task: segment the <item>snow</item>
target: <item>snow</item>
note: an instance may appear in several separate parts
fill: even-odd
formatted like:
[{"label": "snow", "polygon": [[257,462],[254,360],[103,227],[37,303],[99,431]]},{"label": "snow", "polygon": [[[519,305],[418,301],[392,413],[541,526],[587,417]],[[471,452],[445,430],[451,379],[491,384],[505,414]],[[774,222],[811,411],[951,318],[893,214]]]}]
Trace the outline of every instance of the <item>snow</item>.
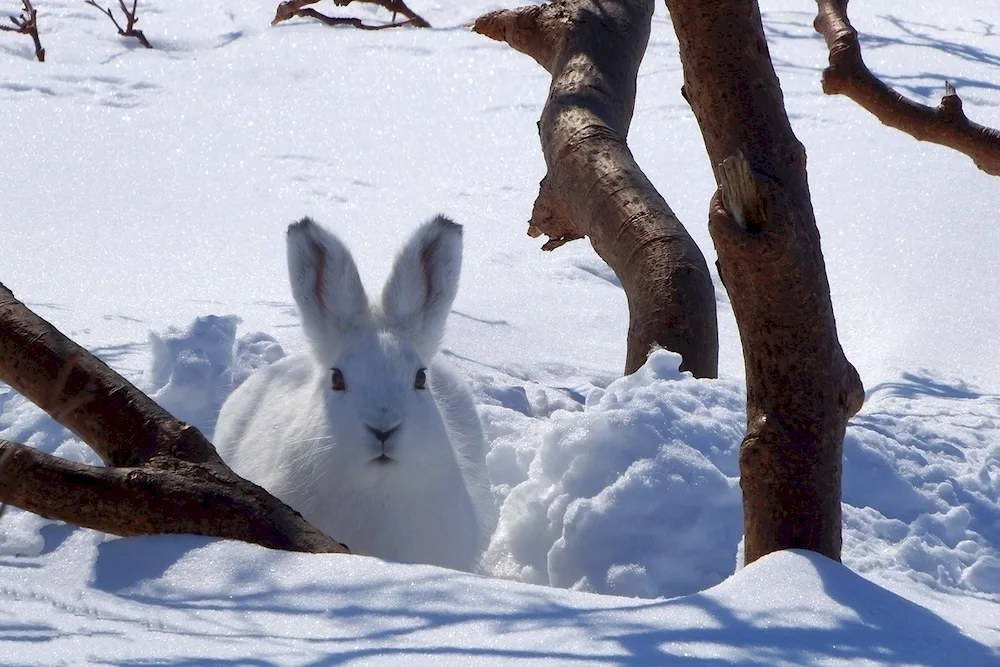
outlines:
[{"label": "snow", "polygon": [[[46,64],[35,63],[29,38],[0,32],[0,184],[0,279],[14,294],[178,415],[211,435],[220,403],[251,371],[305,347],[287,282],[282,234],[287,223],[308,214],[337,232],[352,250],[367,286],[381,284],[395,250],[418,223],[442,211],[466,226],[463,276],[443,352],[471,381],[489,441],[488,467],[501,518],[478,576],[367,558],[288,554],[196,537],[112,538],[10,509],[0,522],[0,651],[4,664],[390,664],[605,663],[639,665],[696,662],[757,665],[992,664],[1000,660],[1000,315],[1000,289],[990,276],[1000,257],[995,221],[1000,187],[962,155],[888,130],[849,100],[822,96],[818,82],[826,54],[809,3],[763,0],[764,20],[794,129],[808,150],[810,179],[842,343],[866,384],[866,406],[848,425],[844,446],[844,565],[804,552],[777,553],[736,571],[741,529],[737,453],[744,426],[742,361],[735,323],[718,279],[722,378],[701,382],[677,371],[677,355],[659,350],[638,374],[620,379],[628,310],[616,278],[583,241],[543,255],[523,231],[544,169],[535,127],[550,79],[532,60],[461,27],[485,11],[519,2],[412,2],[439,29],[365,32],[296,21],[270,27],[276,1],[141,2],[139,25],[157,49],[150,51],[116,35],[109,20],[77,0],[38,0]],[[955,84],[973,121],[1000,127],[998,9],[993,1],[963,0],[918,9],[901,0],[850,4],[870,68],[908,95],[934,105],[946,79]],[[714,253],[704,222],[713,182],[696,122],[681,96],[675,39],[662,5],[657,6],[629,140],[637,159],[713,263]],[[94,453],[11,390],[0,386],[0,437],[94,465]]]},{"label": "snow", "polygon": [[5,638],[23,664],[86,662],[92,664],[198,664],[243,660],[245,664],[446,664],[461,659],[463,664],[671,664],[671,660],[757,665],[850,664],[931,664],[945,645],[956,665],[988,665],[995,653],[930,611],[876,585],[823,557],[805,552],[782,552],[760,560],[713,589],[681,598],[654,601],[587,594],[452,573],[424,566],[389,565],[373,559],[279,553],[194,537],[154,537],[93,543],[81,531],[53,533],[48,557],[22,559],[24,567],[38,567],[51,584],[41,590],[27,583],[16,590],[16,627],[6,626]]}]

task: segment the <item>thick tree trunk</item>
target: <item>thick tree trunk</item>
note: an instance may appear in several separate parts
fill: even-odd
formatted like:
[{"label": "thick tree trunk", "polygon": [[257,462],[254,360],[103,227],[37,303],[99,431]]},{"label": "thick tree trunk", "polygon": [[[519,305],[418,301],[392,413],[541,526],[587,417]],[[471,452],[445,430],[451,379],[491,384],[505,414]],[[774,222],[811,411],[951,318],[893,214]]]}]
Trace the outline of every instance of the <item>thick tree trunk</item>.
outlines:
[{"label": "thick tree trunk", "polygon": [[589,237],[594,249],[619,277],[628,301],[630,317],[625,373],[632,373],[642,365],[654,344],[682,354],[682,368],[699,377],[716,377],[718,362],[718,336],[714,289],[704,256],[666,203],[636,163],[625,142],[634,107],[637,72],[648,41],[654,0],[561,0],[551,4],[491,13],[477,20],[473,29],[531,56],[553,75],[550,90],[538,127],[547,170],[529,224],[529,234],[550,236],[543,249],[550,250],[576,238]]},{"label": "thick tree trunk", "polygon": [[781,90],[770,59],[756,0],[715,0],[711,2],[666,1],[679,43],[685,81],[683,92],[697,118],[710,159],[725,181],[710,206],[709,228],[718,253],[721,277],[728,291],[741,336],[744,353],[747,390],[747,434],[739,451],[745,522],[745,557],[747,564],[773,551],[789,548],[807,548],[839,560],[841,549],[841,487],[843,439],[847,420],[860,409],[864,398],[860,378],[845,356],[838,341],[830,292],[807,182],[805,150],[794,135],[785,112]]},{"label": "thick tree trunk", "polygon": [[313,552],[346,552],[346,548],[305,521],[299,514],[257,486],[237,476],[223,462],[215,450],[196,428],[177,420],[123,378],[28,309],[0,283],[0,379],[38,405],[94,449],[108,467],[99,468],[66,461],[25,446],[0,440],[0,501],[46,517],[123,536],[171,533],[185,533],[237,539],[277,549]]}]

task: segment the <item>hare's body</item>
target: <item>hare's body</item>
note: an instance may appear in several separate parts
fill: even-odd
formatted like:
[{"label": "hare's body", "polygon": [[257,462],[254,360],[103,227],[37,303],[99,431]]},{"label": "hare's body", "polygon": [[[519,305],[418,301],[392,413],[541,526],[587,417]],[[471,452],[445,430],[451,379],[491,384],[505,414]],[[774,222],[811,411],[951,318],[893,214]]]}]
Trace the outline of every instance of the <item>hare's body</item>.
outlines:
[{"label": "hare's body", "polygon": [[306,519],[356,552],[402,562],[424,563],[465,570],[474,569],[487,540],[492,511],[485,466],[485,442],[472,397],[463,380],[443,362],[432,360],[456,289],[460,254],[460,227],[440,218],[423,227],[399,257],[380,304],[370,308],[349,254],[333,236],[305,220],[289,229],[289,270],[312,353],[286,358],[254,374],[233,393],[221,410],[214,444],[237,473],[257,483],[299,511]]}]

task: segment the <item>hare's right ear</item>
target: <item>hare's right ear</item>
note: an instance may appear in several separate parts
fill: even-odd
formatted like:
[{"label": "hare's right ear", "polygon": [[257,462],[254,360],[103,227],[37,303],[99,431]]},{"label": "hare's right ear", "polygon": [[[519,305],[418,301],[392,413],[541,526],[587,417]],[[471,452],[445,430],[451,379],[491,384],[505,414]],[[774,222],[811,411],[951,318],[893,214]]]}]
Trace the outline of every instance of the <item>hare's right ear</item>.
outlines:
[{"label": "hare's right ear", "polygon": [[287,233],[287,261],[292,292],[301,314],[304,333],[318,356],[323,363],[332,363],[339,353],[341,342],[345,334],[368,324],[370,319],[368,303],[356,265],[350,252],[338,238],[307,217],[289,226]]},{"label": "hare's right ear", "polygon": [[444,333],[446,319],[457,292],[462,256],[462,227],[445,217],[439,215],[418,228],[398,255],[382,294],[382,308],[389,326],[407,334],[411,339],[424,359],[429,360],[437,351]]}]

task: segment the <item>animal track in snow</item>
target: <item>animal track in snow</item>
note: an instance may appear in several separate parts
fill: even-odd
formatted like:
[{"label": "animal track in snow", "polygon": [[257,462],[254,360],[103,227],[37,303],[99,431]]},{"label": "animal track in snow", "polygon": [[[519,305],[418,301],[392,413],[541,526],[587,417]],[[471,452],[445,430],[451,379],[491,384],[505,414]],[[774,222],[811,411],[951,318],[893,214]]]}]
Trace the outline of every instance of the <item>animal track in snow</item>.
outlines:
[{"label": "animal track in snow", "polygon": [[96,104],[109,107],[130,109],[143,106],[147,96],[158,93],[160,86],[146,81],[131,81],[120,77],[102,76],[89,76],[65,74],[54,74],[45,79],[30,83],[11,80],[0,80],[0,98],[17,99],[26,94],[33,94],[70,99],[85,105]]},{"label": "animal track in snow", "polygon": [[285,189],[293,190],[298,194],[305,194],[322,201],[333,201],[346,204],[357,198],[356,192],[361,189],[378,189],[377,184],[355,177],[335,175],[341,171],[334,162],[320,157],[297,154],[270,154],[263,156],[282,166],[287,176],[288,184],[281,186]]}]

